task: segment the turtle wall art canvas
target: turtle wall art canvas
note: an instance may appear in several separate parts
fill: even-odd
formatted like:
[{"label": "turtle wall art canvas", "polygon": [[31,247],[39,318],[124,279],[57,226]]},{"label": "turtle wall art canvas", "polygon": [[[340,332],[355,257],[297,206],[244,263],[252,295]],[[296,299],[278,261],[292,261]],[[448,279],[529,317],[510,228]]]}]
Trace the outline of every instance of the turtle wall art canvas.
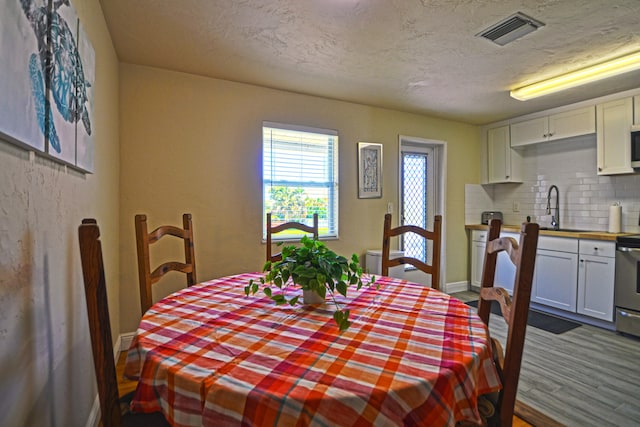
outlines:
[{"label": "turtle wall art canvas", "polygon": [[14,143],[23,144],[29,148],[39,151],[45,151],[44,126],[44,116],[45,94],[44,83],[40,86],[34,86],[32,81],[39,81],[42,75],[42,82],[45,76],[37,66],[32,71],[41,75],[32,77],[31,57],[37,63],[39,59],[39,49],[46,49],[46,45],[42,45],[34,35],[34,31],[30,22],[25,16],[21,4],[18,0],[0,0],[0,68],[0,134],[6,139]]},{"label": "turtle wall art canvas", "polygon": [[[11,57],[16,58],[18,71],[28,76],[29,84],[28,96],[2,103],[3,110],[30,108],[29,115],[35,114],[35,123],[43,143],[44,151],[50,156],[89,172],[93,172],[93,132],[92,128],[93,104],[93,84],[95,77],[95,53],[85,33],[82,29],[76,12],[68,0],[2,0],[2,27],[8,24],[4,22],[4,8],[15,13],[14,5],[18,4],[21,13],[19,31],[13,35],[18,42],[11,52]],[[0,130],[12,139],[16,139],[29,146],[35,147],[36,141],[22,140],[8,132],[2,122]]]},{"label": "turtle wall art canvas", "polygon": [[93,84],[95,80],[95,52],[79,20],[78,23],[78,51],[81,61],[83,73],[77,73],[77,80],[85,79],[83,91],[78,93],[83,97],[86,97],[84,110],[80,119],[75,121],[76,133],[76,165],[82,169],[90,172],[94,172],[94,146],[92,122],[93,114],[94,97]]}]

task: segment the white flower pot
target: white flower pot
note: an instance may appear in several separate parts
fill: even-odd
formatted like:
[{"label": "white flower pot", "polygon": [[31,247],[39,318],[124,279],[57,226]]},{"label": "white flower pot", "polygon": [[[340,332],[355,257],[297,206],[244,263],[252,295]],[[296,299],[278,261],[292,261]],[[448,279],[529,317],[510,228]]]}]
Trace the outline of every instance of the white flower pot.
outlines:
[{"label": "white flower pot", "polygon": [[317,292],[310,290],[303,290],[303,303],[306,304],[321,304],[325,302],[325,298],[322,298]]}]

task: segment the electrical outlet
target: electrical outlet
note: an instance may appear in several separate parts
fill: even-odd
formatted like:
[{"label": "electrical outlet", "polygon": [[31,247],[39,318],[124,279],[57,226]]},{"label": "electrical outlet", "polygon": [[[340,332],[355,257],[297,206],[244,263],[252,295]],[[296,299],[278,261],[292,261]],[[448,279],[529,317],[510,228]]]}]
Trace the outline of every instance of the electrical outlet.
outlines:
[{"label": "electrical outlet", "polygon": [[388,201],[387,208],[387,212],[388,214],[392,214],[393,212],[393,203],[389,202]]},{"label": "electrical outlet", "polygon": [[513,212],[520,212],[520,203],[517,201],[513,201],[513,205],[512,208]]}]

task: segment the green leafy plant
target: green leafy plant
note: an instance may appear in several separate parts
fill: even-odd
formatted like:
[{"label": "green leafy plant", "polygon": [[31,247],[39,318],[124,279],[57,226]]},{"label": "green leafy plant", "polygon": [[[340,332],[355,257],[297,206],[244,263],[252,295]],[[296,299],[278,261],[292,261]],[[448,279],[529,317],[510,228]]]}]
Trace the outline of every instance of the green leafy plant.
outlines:
[{"label": "green leafy plant", "polygon": [[[257,282],[252,279],[244,289],[246,295],[254,294],[258,292],[261,286],[265,295],[271,299],[278,305],[287,304],[294,305],[298,302],[299,296],[286,299],[286,288],[293,283],[308,291],[314,291],[324,300],[328,292],[337,308],[333,316],[335,322],[341,330],[346,330],[350,325],[349,317],[350,311],[342,308],[335,298],[336,292],[346,297],[349,286],[355,285],[359,289],[364,285],[362,278],[363,270],[359,263],[359,257],[354,253],[350,260],[333,252],[322,242],[304,236],[301,240],[301,246],[284,246],[282,250],[282,260],[275,262],[267,262],[262,269],[268,273]],[[279,287],[283,292],[273,293],[271,286]],[[370,286],[376,282],[373,276],[370,282],[365,285]]]}]

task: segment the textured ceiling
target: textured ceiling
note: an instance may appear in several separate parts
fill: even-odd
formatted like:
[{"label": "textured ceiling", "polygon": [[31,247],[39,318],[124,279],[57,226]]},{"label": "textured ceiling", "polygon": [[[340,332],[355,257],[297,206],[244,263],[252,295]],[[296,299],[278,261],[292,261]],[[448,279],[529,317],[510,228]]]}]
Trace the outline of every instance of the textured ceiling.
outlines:
[{"label": "textured ceiling", "polygon": [[[640,87],[640,72],[629,73],[621,77],[525,102],[509,98],[509,89],[640,49],[640,0],[252,0],[100,0],[120,61],[378,106],[438,116],[474,124],[483,124],[629,89]],[[545,23],[544,27],[502,47],[474,35],[518,11]]]}]

